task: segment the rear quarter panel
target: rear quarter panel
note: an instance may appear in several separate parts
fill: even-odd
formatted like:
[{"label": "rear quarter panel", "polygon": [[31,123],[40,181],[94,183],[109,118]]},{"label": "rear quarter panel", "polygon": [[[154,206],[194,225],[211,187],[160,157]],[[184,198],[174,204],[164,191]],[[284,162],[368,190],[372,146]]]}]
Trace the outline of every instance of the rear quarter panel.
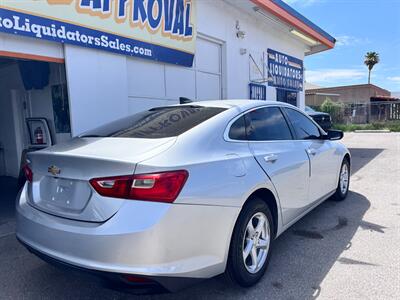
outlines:
[{"label": "rear quarter panel", "polygon": [[336,175],[337,173],[336,180],[336,185],[338,182],[341,165],[345,156],[348,155],[350,158],[350,170],[351,168],[351,154],[349,150],[342,142],[338,141],[332,141],[332,143],[335,148],[335,157],[337,160],[337,164]]}]

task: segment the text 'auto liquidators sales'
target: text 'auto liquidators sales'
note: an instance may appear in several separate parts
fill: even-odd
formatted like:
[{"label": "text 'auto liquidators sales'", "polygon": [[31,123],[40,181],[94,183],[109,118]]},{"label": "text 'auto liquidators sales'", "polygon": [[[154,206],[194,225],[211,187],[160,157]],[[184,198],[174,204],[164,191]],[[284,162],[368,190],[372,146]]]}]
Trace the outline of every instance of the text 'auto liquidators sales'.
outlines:
[{"label": "text 'auto liquidators sales'", "polygon": [[195,6],[195,0],[150,0],[146,1],[138,0],[72,0],[56,1],[52,0],[42,1],[14,1],[2,0],[0,4],[0,31],[12,34],[22,35],[59,42],[94,48],[171,63],[187,66],[191,66],[193,61],[196,31]]}]

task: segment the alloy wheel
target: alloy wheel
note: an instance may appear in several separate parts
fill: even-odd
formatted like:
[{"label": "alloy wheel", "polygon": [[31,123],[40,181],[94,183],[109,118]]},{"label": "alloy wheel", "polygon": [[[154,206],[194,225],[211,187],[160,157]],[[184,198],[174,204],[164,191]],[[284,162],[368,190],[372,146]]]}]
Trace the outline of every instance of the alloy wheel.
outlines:
[{"label": "alloy wheel", "polygon": [[342,169],[340,175],[340,189],[342,194],[344,194],[347,192],[349,181],[349,173],[347,164],[343,164]]},{"label": "alloy wheel", "polygon": [[242,250],[244,263],[247,271],[253,274],[257,273],[264,265],[266,261],[270,244],[270,228],[268,219],[265,214],[261,212],[256,212],[250,219],[247,225],[246,230],[243,241],[243,246]]}]

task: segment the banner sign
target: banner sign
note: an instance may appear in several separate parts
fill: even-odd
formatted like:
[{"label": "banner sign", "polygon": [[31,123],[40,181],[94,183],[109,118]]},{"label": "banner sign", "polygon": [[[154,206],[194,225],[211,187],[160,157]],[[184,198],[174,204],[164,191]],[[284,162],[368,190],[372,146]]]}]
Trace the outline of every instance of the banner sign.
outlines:
[{"label": "banner sign", "polygon": [[196,29],[196,0],[26,0],[22,1],[12,0],[0,0],[0,32],[24,36],[110,51],[116,53],[159,61],[186,66],[192,66],[195,51]]},{"label": "banner sign", "polygon": [[268,85],[270,86],[298,91],[303,91],[303,61],[299,59],[271,49],[268,49],[267,52],[268,59],[267,63],[268,75]]}]

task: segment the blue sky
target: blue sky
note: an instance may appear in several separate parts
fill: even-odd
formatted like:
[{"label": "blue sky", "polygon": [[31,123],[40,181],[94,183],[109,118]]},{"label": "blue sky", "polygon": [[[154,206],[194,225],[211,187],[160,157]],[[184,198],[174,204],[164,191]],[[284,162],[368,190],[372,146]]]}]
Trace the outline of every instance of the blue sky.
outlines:
[{"label": "blue sky", "polygon": [[323,86],[330,86],[367,83],[368,70],[363,63],[365,52],[374,50],[380,54],[380,63],[373,68],[371,82],[372,83],[394,92],[400,92],[400,0],[283,0],[338,40],[334,49],[310,56],[305,58],[306,78],[307,82]]}]

